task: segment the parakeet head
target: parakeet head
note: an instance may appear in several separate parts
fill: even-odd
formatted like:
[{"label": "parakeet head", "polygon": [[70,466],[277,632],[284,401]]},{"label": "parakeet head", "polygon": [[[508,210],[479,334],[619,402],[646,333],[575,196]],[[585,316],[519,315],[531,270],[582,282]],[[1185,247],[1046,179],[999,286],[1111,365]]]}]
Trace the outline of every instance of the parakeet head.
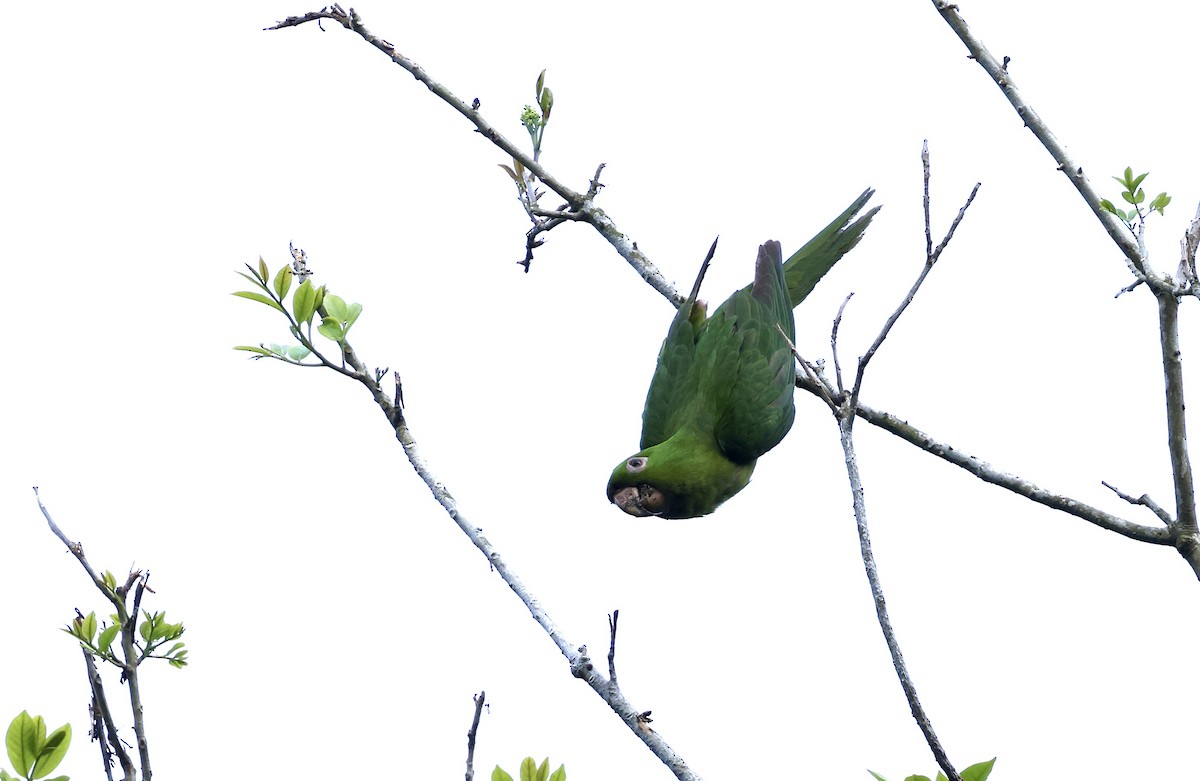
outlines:
[{"label": "parakeet head", "polygon": [[755,464],[732,464],[718,452],[694,447],[673,438],[666,442],[647,448],[618,464],[608,481],[607,493],[609,500],[626,513],[638,517],[655,516],[672,519],[697,517],[708,514],[747,485]]}]

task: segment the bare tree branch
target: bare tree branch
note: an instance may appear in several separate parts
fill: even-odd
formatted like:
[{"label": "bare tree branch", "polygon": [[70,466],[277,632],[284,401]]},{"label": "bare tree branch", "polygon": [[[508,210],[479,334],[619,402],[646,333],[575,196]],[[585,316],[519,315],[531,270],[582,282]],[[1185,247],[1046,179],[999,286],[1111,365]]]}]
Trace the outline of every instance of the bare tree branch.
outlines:
[{"label": "bare tree branch", "polygon": [[[859,401],[857,416],[937,457],[962,468],[982,480],[1005,489],[1048,507],[1074,516],[1107,530],[1141,542],[1171,546],[1175,545],[1171,529],[1145,526],[1124,519],[1067,496],[1049,491],[1022,477],[997,469],[987,462],[959,448],[938,440],[915,426],[891,413],[873,408]],[[798,377],[797,386],[821,398],[823,389],[806,376]]]},{"label": "bare tree branch", "polygon": [[615,665],[615,653],[617,630],[617,624],[619,615],[619,611],[615,608],[609,617],[610,639],[610,643],[608,655],[609,679],[610,686],[614,689],[620,688],[618,687]]},{"label": "bare tree branch", "polygon": [[482,690],[479,694],[473,697],[474,705],[474,713],[472,723],[467,735],[468,743],[466,766],[465,781],[474,781],[474,753],[477,733],[481,718],[482,711],[486,701],[486,692]]},{"label": "bare tree branch", "polygon": [[929,190],[930,168],[927,140],[923,145],[921,154],[924,174],[924,204],[926,244],[926,261],[920,273],[905,297],[887,320],[874,341],[859,360],[850,403],[852,410],[857,404],[866,367],[873,356],[882,344],[899,318],[912,302],[917,292],[957,229],[982,184],[977,182],[953,221],[945,236],[935,249],[931,249],[931,233]]},{"label": "bare tree branch", "polygon": [[667,767],[682,781],[700,781],[700,779],[656,731],[647,728],[641,714],[609,680],[595,668],[585,645],[578,646],[568,640],[519,577],[509,567],[479,527],[470,522],[460,511],[454,498],[444,484],[435,477],[420,452],[417,443],[410,430],[403,410],[395,406],[348,342],[343,342],[343,353],[352,376],[367,388],[392,427],[411,465],[447,514],[489,562],[491,567],[525,605],[534,619],[550,637],[568,661],[572,675],[586,682]]},{"label": "bare tree branch", "polygon": [[1194,483],[1186,441],[1183,381],[1178,334],[1178,299],[1184,295],[1200,296],[1194,268],[1195,245],[1200,239],[1200,227],[1194,220],[1183,238],[1179,279],[1157,272],[1150,267],[1140,232],[1133,238],[1122,222],[1101,207],[1099,197],[1079,166],[1069,156],[1065,148],[1022,97],[1007,69],[1009,58],[1000,64],[972,33],[960,14],[958,6],[944,0],[932,0],[934,7],[969,50],[971,58],[977,61],[1000,88],[1024,122],[1058,163],[1124,256],[1135,281],[1121,292],[1126,292],[1145,282],[1157,298],[1168,424],[1168,445],[1176,497],[1176,524],[1170,530],[1172,543],[1200,579],[1200,533],[1197,529]]},{"label": "bare tree branch", "polygon": [[1161,351],[1164,370],[1168,437],[1168,447],[1174,481],[1176,505],[1175,546],[1200,579],[1200,532],[1198,532],[1194,482],[1187,445],[1183,382],[1178,316],[1179,300],[1174,295],[1154,288],[1158,303]]},{"label": "bare tree branch", "polygon": [[1020,93],[1008,69],[1009,57],[1002,63],[973,35],[960,13],[958,6],[946,0],[932,0],[934,7],[969,50],[971,59],[975,60],[996,83],[1024,123],[1034,134],[1058,164],[1058,169],[1063,172],[1084,199],[1109,236],[1125,256],[1132,271],[1141,279],[1150,275],[1143,250],[1129,234],[1123,223],[1113,215],[1101,209],[1100,198],[1078,164],[1071,158],[1066,149]]},{"label": "bare tree branch", "polygon": [[841,407],[838,416],[838,427],[851,489],[855,516],[860,542],[860,550],[874,602],[878,620],[890,653],[894,667],[913,716],[922,732],[939,766],[950,781],[962,781],[961,777],[951,763],[921,703],[910,675],[887,611],[886,602],[871,545],[868,526],[864,492],[853,442],[852,423],[854,416],[848,407]]},{"label": "bare tree branch", "polygon": [[[494,145],[519,162],[565,201],[570,212],[593,226],[643,279],[677,308],[684,300],[657,268],[617,226],[605,212],[594,204],[594,199],[599,191],[599,168],[586,193],[581,194],[562,183],[540,164],[510,141],[485,120],[476,104],[462,101],[446,87],[434,79],[419,65],[401,53],[390,43],[371,33],[363,24],[360,16],[352,8],[348,13],[335,3],[319,11],[289,17],[266,30],[278,30],[324,19],[332,20],[358,35],[412,75],[432,92],[473,124],[478,132]],[[534,238],[528,237],[527,252],[532,252]]]},{"label": "bare tree branch", "polygon": [[1120,498],[1130,504],[1144,506],[1148,508],[1165,524],[1169,526],[1174,525],[1174,519],[1159,505],[1151,498],[1147,494],[1143,494],[1139,497],[1135,498],[1125,493],[1106,481],[1102,481],[1102,485],[1108,488],[1112,491]]}]

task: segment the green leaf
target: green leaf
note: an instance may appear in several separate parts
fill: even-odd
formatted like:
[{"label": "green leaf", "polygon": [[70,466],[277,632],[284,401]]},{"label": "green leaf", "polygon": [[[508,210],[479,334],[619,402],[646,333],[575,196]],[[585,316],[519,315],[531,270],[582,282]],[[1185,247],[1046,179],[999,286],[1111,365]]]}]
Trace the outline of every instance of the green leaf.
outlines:
[{"label": "green leaf", "polygon": [[324,303],[328,316],[339,322],[346,320],[347,306],[343,298],[333,294],[330,294],[325,297]]},{"label": "green leaf", "polygon": [[911,775],[906,777],[905,781],[932,781],[927,776],[921,775]]},{"label": "green leaf", "polygon": [[234,350],[242,351],[246,351],[259,354],[266,356],[270,356],[274,354],[270,351],[260,346],[259,347],[251,346],[240,346],[242,345],[233,347]]},{"label": "green leaf", "polygon": [[1131,191],[1134,187],[1132,180],[1132,171],[1131,167],[1126,167],[1124,174],[1124,180],[1123,182]]},{"label": "green leaf", "polygon": [[1157,210],[1162,215],[1165,208],[1171,202],[1171,197],[1164,192],[1157,195],[1150,205],[1151,210]]},{"label": "green leaf", "polygon": [[526,757],[522,762],[520,766],[520,781],[536,781],[537,766],[535,760],[531,757]]},{"label": "green leaf", "polygon": [[543,114],[543,123],[547,123],[553,104],[553,97],[552,92],[548,87],[543,91],[540,102],[540,106]]},{"label": "green leaf", "polygon": [[546,70],[547,69],[543,69],[539,75],[536,84],[535,91],[535,95],[540,97],[543,89]]},{"label": "green leaf", "polygon": [[340,342],[344,337],[344,333],[340,321],[332,317],[325,317],[322,322],[318,327],[318,331],[327,338],[336,342]]},{"label": "green leaf", "polygon": [[1099,203],[1102,211],[1105,211],[1114,214],[1118,213],[1111,201],[1105,199],[1101,199]]},{"label": "green leaf", "polygon": [[1144,190],[1139,188],[1136,192],[1133,203],[1138,204],[1144,202],[1145,198],[1145,194]]},{"label": "green leaf", "polygon": [[253,284],[266,290],[265,284],[256,277],[258,276],[252,276],[243,272],[235,272]]},{"label": "green leaf", "polygon": [[960,774],[964,781],[986,781],[990,774],[996,761],[995,756],[991,760],[974,764],[964,769]]},{"label": "green leaf", "polygon": [[104,629],[100,634],[97,646],[101,654],[108,654],[112,643],[116,637],[120,628],[116,625],[112,625]]},{"label": "green leaf", "polygon": [[884,777],[877,773],[868,769],[868,773],[876,779],[876,781],[887,781]]},{"label": "green leaf", "polygon": [[116,578],[110,571],[106,570],[103,577],[103,582],[109,590],[115,590],[116,586]]},{"label": "green leaf", "polygon": [[327,290],[326,286],[323,285],[316,289],[316,295],[314,303],[314,311],[320,310],[323,305]]},{"label": "green leaf", "polygon": [[96,635],[97,627],[97,623],[94,611],[89,613],[82,623],[81,629],[81,638],[86,639],[90,644]]},{"label": "green leaf", "polygon": [[290,288],[292,282],[293,272],[290,266],[284,265],[276,275],[273,281],[273,287],[277,296],[281,301],[285,298]]},{"label": "green leaf", "polygon": [[281,312],[284,312],[283,308],[274,300],[262,294],[248,291],[236,291],[233,295],[251,300],[257,301],[267,305]]},{"label": "green leaf", "polygon": [[550,776],[549,781],[566,781],[567,775],[566,777],[565,765],[560,764],[559,768],[554,771]]},{"label": "green leaf", "polygon": [[149,642],[151,638],[152,622],[151,620],[143,620],[139,627],[139,634],[144,642]]},{"label": "green leaf", "polygon": [[[39,739],[37,722],[41,721],[40,716],[36,720],[23,710],[10,724],[6,734],[6,750],[11,764],[18,775],[27,777],[32,766],[36,759]],[[44,721],[40,727],[44,736]]]},{"label": "green leaf", "polygon": [[316,308],[316,291],[307,278],[295,292],[293,300],[293,310],[297,323],[302,324],[310,323]]},{"label": "green leaf", "polygon": [[492,772],[491,781],[513,781],[512,777],[508,773],[501,769],[498,764]]},{"label": "green leaf", "polygon": [[1136,189],[1148,175],[1148,171],[1136,177],[1130,184],[1130,189]]},{"label": "green leaf", "polygon": [[1135,203],[1134,199],[1134,195],[1129,191],[1125,191],[1121,193],[1122,198],[1128,203],[1132,204]]},{"label": "green leaf", "polygon": [[19,781],[15,777],[11,776],[4,770],[0,768],[0,781]]},{"label": "green leaf", "polygon": [[362,304],[354,303],[348,306],[347,317],[344,318],[345,324],[345,331],[348,331],[352,325],[356,322],[363,310]]},{"label": "green leaf", "polygon": [[269,273],[269,269],[263,259],[260,255],[258,262],[258,273],[261,281],[264,285]]},{"label": "green leaf", "polygon": [[286,357],[298,363],[311,354],[308,348],[301,346],[294,346],[286,348]]},{"label": "green leaf", "polygon": [[936,778],[936,781],[949,781],[942,771],[939,771]]},{"label": "green leaf", "polygon": [[40,750],[36,762],[36,767],[31,779],[44,778],[60,764],[70,746],[71,736],[71,728],[69,724],[65,724],[51,733]]}]

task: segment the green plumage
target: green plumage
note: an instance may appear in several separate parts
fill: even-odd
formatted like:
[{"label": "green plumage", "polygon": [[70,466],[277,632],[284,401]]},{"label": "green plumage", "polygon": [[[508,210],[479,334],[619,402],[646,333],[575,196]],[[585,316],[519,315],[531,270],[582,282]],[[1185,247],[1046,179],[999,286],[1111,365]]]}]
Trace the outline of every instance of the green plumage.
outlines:
[{"label": "green plumage", "polygon": [[760,246],[753,284],[735,292],[708,318],[704,303],[696,299],[709,262],[705,261],[690,295],[675,315],[661,349],[644,408],[640,451],[615,467],[608,484],[608,498],[630,515],[687,518],[708,514],[747,485],[757,459],[780,442],[794,423],[794,363],[788,340],[794,341],[793,309],[840,258],[858,242],[878,207],[851,222],[874,192],[868,189],[826,228],[783,263],[780,244],[771,240]]}]

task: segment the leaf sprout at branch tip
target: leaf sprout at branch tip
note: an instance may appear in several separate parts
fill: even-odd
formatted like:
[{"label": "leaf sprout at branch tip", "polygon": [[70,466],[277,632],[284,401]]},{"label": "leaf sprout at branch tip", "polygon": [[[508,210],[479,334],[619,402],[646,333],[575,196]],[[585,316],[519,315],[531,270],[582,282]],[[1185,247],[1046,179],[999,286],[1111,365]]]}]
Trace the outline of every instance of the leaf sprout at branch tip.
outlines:
[{"label": "leaf sprout at branch tip", "polygon": [[1107,199],[1100,199],[1100,209],[1118,217],[1134,235],[1139,235],[1144,228],[1145,217],[1150,213],[1156,211],[1163,216],[1165,207],[1171,202],[1171,197],[1165,192],[1159,193],[1147,206],[1148,211],[1143,211],[1142,206],[1146,198],[1145,191],[1140,186],[1147,176],[1147,172],[1134,177],[1131,167],[1127,167],[1121,177],[1114,176],[1113,179],[1123,186],[1121,194],[1122,199],[1134,208],[1127,211],[1117,207]]}]

